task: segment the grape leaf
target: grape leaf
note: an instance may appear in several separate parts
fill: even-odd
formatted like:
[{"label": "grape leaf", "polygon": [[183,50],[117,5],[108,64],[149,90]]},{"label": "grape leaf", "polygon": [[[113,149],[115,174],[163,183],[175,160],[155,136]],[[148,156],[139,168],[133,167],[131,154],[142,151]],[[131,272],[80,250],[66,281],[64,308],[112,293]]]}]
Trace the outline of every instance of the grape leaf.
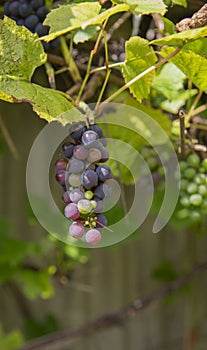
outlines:
[{"label": "grape leaf", "polygon": [[17,26],[15,22],[9,18],[5,16],[4,20],[0,20],[0,34],[1,32],[0,41],[0,75],[7,75],[13,77],[18,77],[18,79],[26,80],[30,80],[33,74],[36,67],[40,66],[46,62],[46,55],[40,42],[35,42],[35,39],[37,39],[37,35],[33,35],[28,29],[23,26]]},{"label": "grape leaf", "polygon": [[179,33],[173,34],[169,36],[159,39],[154,40],[150,42],[150,44],[155,45],[162,45],[177,46],[179,47],[184,45],[197,39],[202,38],[207,36],[207,26],[205,26],[205,27],[187,30]]},{"label": "grape leaf", "polygon": [[130,7],[130,11],[137,14],[142,14],[159,13],[163,15],[166,11],[166,6],[162,0],[147,0],[149,1],[143,0],[112,0],[113,3],[120,4],[128,4]]},{"label": "grape leaf", "polygon": [[[122,72],[126,83],[127,83],[134,78],[139,74],[143,72],[148,68],[154,65],[157,59],[155,54],[153,50],[148,46],[148,41],[139,37],[133,37],[128,41],[126,43],[126,58],[122,67]],[[149,94],[151,85],[155,76],[155,72],[152,71],[129,87],[130,91],[137,100],[140,101],[144,98],[147,98],[148,94]]]},{"label": "grape leaf", "polygon": [[182,7],[187,7],[187,1],[185,0],[172,0],[172,4],[175,5],[184,6]]},{"label": "grape leaf", "polygon": [[[192,51],[190,51],[182,50],[182,51],[172,58],[171,60],[179,69],[183,71],[186,76],[201,90],[203,91],[207,89],[207,59],[204,57],[199,55]],[[172,53],[175,49],[170,47],[166,47],[161,50],[161,55],[165,57]]]},{"label": "grape leaf", "polygon": [[84,30],[80,28],[74,31],[73,41],[75,44],[82,43],[91,39],[95,36],[100,27],[95,25],[91,26],[89,26]]},{"label": "grape leaf", "polygon": [[163,101],[159,103],[159,105],[163,110],[171,113],[176,114],[180,111],[178,110],[185,105],[187,100],[194,96],[198,93],[197,89],[189,89],[180,92],[178,91],[172,100],[166,99]]},{"label": "grape leaf", "polygon": [[50,30],[49,35],[42,37],[46,41],[52,40],[58,36],[66,33],[81,27],[83,23],[90,19],[92,19],[98,15],[101,9],[100,3],[96,2],[84,2],[86,3],[74,4],[64,5],[52,10],[47,16],[43,24],[50,26]]},{"label": "grape leaf", "polygon": [[0,99],[10,102],[29,102],[32,106],[34,110],[41,118],[45,119],[49,122],[56,120],[60,121],[64,125],[70,122],[75,121],[81,120],[82,114],[78,112],[78,110],[74,108],[74,112],[68,119],[67,115],[64,119],[61,115],[64,111],[65,112],[74,107],[68,100],[57,91],[42,87],[38,85],[29,83],[29,82],[18,80],[14,80],[9,77],[5,76],[0,76]]}]

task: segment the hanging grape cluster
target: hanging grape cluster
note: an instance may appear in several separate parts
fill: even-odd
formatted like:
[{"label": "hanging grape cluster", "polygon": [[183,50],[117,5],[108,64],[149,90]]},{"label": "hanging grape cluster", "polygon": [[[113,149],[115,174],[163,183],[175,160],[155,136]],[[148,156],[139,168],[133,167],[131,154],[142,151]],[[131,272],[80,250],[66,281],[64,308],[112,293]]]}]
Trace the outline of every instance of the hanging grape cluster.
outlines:
[{"label": "hanging grape cluster", "polygon": [[75,125],[75,129],[70,132],[70,141],[62,144],[62,154],[64,157],[57,160],[55,164],[56,176],[56,180],[62,187],[64,191],[62,199],[65,204],[64,214],[66,218],[73,221],[69,229],[69,234],[74,238],[85,238],[86,243],[95,244],[101,240],[101,234],[100,229],[106,227],[107,223],[107,219],[102,213],[104,209],[104,198],[111,195],[110,181],[113,177],[111,169],[106,165],[101,163],[106,162],[109,158],[109,153],[106,148],[107,142],[102,130],[98,125],[94,124],[88,127],[81,125]]},{"label": "hanging grape cluster", "polygon": [[[20,26],[24,26],[29,29],[33,33],[37,33],[39,37],[46,36],[49,32],[49,26],[42,25],[49,11],[48,7],[45,4],[45,0],[20,0],[16,1],[12,0],[7,0],[4,5],[4,14],[12,19]],[[56,49],[59,45],[59,41],[60,40],[56,39],[49,43],[43,42],[45,49]]]}]

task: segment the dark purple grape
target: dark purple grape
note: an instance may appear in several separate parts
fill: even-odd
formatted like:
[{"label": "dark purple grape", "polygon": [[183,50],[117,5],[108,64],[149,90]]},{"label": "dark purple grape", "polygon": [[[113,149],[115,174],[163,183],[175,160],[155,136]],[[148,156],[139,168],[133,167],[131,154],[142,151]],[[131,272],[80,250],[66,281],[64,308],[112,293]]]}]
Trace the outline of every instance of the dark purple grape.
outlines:
[{"label": "dark purple grape", "polygon": [[70,137],[76,141],[80,141],[83,134],[86,129],[86,127],[81,124],[75,124],[70,127]]},{"label": "dark purple grape", "polygon": [[66,190],[63,194],[62,197],[62,201],[66,204],[67,204],[71,203],[70,196],[69,197],[70,193],[70,192]]},{"label": "dark purple grape", "polygon": [[64,170],[60,170],[57,172],[55,177],[57,182],[62,185],[65,185],[65,181],[66,173]]},{"label": "dark purple grape", "polygon": [[25,23],[24,19],[18,19],[16,23],[17,23],[18,26],[24,26],[25,24]]},{"label": "dark purple grape", "polygon": [[32,14],[32,9],[31,5],[27,3],[22,3],[24,4],[20,4],[19,9],[19,15],[23,18],[27,17],[28,15]]},{"label": "dark purple grape", "polygon": [[25,20],[25,25],[29,30],[33,30],[35,28],[39,21],[39,19],[36,15],[32,14],[28,16]]},{"label": "dark purple grape", "polygon": [[96,217],[97,218],[96,223],[96,228],[103,228],[103,226],[107,226],[107,218],[102,214],[97,214]]},{"label": "dark purple grape", "polygon": [[85,238],[87,243],[92,244],[97,244],[101,239],[101,235],[100,231],[99,231],[96,229],[89,229],[91,230],[87,231]]},{"label": "dark purple grape", "polygon": [[83,186],[87,189],[91,189],[93,187],[97,186],[98,182],[98,176],[96,172],[92,170],[88,169],[90,170],[86,170],[82,175],[81,178],[81,182]]},{"label": "dark purple grape", "polygon": [[100,150],[96,148],[90,148],[89,151],[88,158],[87,158],[89,162],[93,163],[98,162],[99,162],[102,156],[102,154]]},{"label": "dark purple grape", "polygon": [[47,35],[49,32],[49,26],[43,26],[43,25],[42,23],[38,23],[35,28],[35,32],[37,33],[39,37]]},{"label": "dark purple grape", "polygon": [[108,142],[106,137],[102,137],[100,140],[100,141],[104,147],[106,147]]},{"label": "dark purple grape", "polygon": [[60,45],[60,39],[58,38],[55,39],[50,42],[50,45],[51,49],[55,50],[59,49]]},{"label": "dark purple grape", "polygon": [[4,13],[6,16],[10,16],[11,15],[10,10],[10,3],[8,2],[7,1],[4,5]]},{"label": "dark purple grape", "polygon": [[73,220],[75,220],[79,218],[80,217],[80,213],[76,204],[74,203],[69,203],[65,208],[64,213],[66,217],[67,218]]},{"label": "dark purple grape", "polygon": [[73,152],[75,145],[69,142],[68,142],[62,145],[62,154],[65,156],[63,157],[70,158],[71,158],[73,154]]},{"label": "dark purple grape", "polygon": [[84,167],[84,162],[80,160],[76,159],[72,159],[71,161],[70,159],[69,166],[69,173],[78,174],[83,172],[85,165]]},{"label": "dark purple grape", "polygon": [[66,170],[66,169],[68,162],[66,159],[60,158],[62,159],[58,159],[55,164],[55,169],[56,171],[61,170]]},{"label": "dark purple grape", "polygon": [[107,197],[111,196],[111,191],[112,191],[110,186],[109,185],[105,183],[101,183],[100,185],[96,187],[95,192],[95,196],[96,196],[101,199],[105,199],[103,198]]},{"label": "dark purple grape", "polygon": [[103,162],[102,163],[107,161],[109,158],[109,153],[107,149],[103,148],[101,154],[101,160],[100,158],[99,162]]},{"label": "dark purple grape", "polygon": [[104,207],[103,200],[101,200],[96,196],[94,196],[93,201],[97,202],[96,203],[96,206],[93,211],[95,213],[102,213],[104,209]]},{"label": "dark purple grape", "polygon": [[34,10],[36,10],[41,7],[45,5],[45,0],[31,0],[31,2],[30,2],[33,9]]},{"label": "dark purple grape", "polygon": [[81,138],[83,144],[86,145],[88,145],[92,143],[98,139],[98,134],[95,132],[91,130],[88,130],[84,132],[82,136],[82,140]]},{"label": "dark purple grape", "polygon": [[45,6],[41,6],[43,7],[39,7],[36,12],[36,14],[40,20],[42,22],[43,22],[49,12],[49,9]]},{"label": "dark purple grape", "polygon": [[69,195],[71,202],[76,203],[80,202],[78,201],[85,198],[84,194],[83,190],[82,192],[79,188],[72,190]]},{"label": "dark purple grape", "polygon": [[82,238],[85,232],[85,228],[82,224],[78,222],[74,222],[74,224],[73,222],[69,229],[69,234],[74,238]]},{"label": "dark purple grape", "polygon": [[91,130],[97,133],[99,137],[100,138],[101,138],[105,135],[103,135],[103,131],[102,131],[101,127],[95,124],[91,125],[90,126],[90,130]]},{"label": "dark purple grape", "polygon": [[18,1],[15,1],[11,3],[9,7],[10,16],[18,17],[19,15],[19,5],[20,5]]},{"label": "dark purple grape", "polygon": [[108,179],[112,178],[112,173],[110,168],[106,165],[101,165],[97,167],[96,172],[100,181],[104,182],[105,181]]},{"label": "dark purple grape", "polygon": [[82,160],[86,159],[88,155],[88,151],[84,146],[78,145],[76,146],[75,147],[73,153],[73,154],[77,159]]}]

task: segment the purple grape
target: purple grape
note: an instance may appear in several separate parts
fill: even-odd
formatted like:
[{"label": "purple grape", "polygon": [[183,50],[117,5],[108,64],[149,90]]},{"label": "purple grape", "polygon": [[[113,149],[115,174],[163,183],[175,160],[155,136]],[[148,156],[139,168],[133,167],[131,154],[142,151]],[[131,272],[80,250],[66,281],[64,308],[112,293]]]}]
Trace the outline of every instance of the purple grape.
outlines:
[{"label": "purple grape", "polygon": [[86,159],[88,155],[88,151],[84,146],[78,145],[76,146],[75,147],[73,153],[73,154],[76,158],[80,160],[84,160]]},{"label": "purple grape", "polygon": [[31,5],[34,11],[35,10],[36,10],[40,7],[45,5],[45,0],[31,0]]},{"label": "purple grape", "polygon": [[98,161],[103,163],[106,162],[109,158],[109,153],[107,149],[103,148],[101,154],[101,159]]},{"label": "purple grape", "polygon": [[66,190],[63,194],[62,197],[62,201],[66,204],[72,203],[71,202],[71,200],[69,194],[70,196],[70,192]]},{"label": "purple grape", "polygon": [[90,125],[90,130],[91,130],[97,133],[99,137],[100,138],[101,138],[105,135],[103,135],[103,131],[102,131],[101,127],[96,124],[92,124],[94,125]]},{"label": "purple grape", "polygon": [[87,231],[85,238],[87,243],[92,244],[97,244],[101,239],[101,234],[99,230],[95,229],[89,229],[91,230]]},{"label": "purple grape", "polygon": [[11,3],[9,7],[10,16],[18,17],[19,15],[19,5],[20,5],[18,1],[15,1]]},{"label": "purple grape", "polygon": [[83,191],[82,191],[78,188],[76,189],[75,189],[71,191],[69,196],[71,201],[71,202],[76,203],[80,202],[78,201],[85,198],[84,195]]},{"label": "purple grape", "polygon": [[111,187],[108,185],[104,183],[101,183],[100,185],[96,187],[95,192],[95,196],[96,196],[101,199],[105,199],[103,198],[108,197],[111,195]]},{"label": "purple grape", "polygon": [[96,217],[97,218],[96,223],[96,228],[103,228],[103,226],[107,226],[107,218],[102,214],[97,214]]},{"label": "purple grape", "polygon": [[77,204],[73,203],[69,203],[65,208],[64,213],[66,217],[67,218],[73,220],[75,220],[79,218],[80,217],[80,213],[78,209]]},{"label": "purple grape", "polygon": [[40,20],[42,22],[43,22],[49,12],[49,9],[45,6],[41,6],[43,7],[39,7],[36,12],[36,14]]},{"label": "purple grape", "polygon": [[68,180],[68,181],[70,185],[70,186],[75,187],[80,187],[81,183],[81,175],[79,174],[70,174]]},{"label": "purple grape", "polygon": [[83,186],[87,189],[91,189],[91,188],[96,186],[98,183],[98,176],[96,172],[92,170],[88,169],[90,170],[86,170],[82,175],[81,178],[81,182]]},{"label": "purple grape", "polygon": [[96,205],[97,204],[93,211],[95,213],[102,213],[104,209],[103,200],[101,200],[96,196],[94,196],[93,200],[96,201]]},{"label": "purple grape", "polygon": [[19,15],[23,18],[28,17],[28,15],[32,14],[32,9],[31,5],[27,3],[24,3],[20,5],[19,8]]},{"label": "purple grape", "polygon": [[112,178],[112,173],[110,168],[106,165],[101,165],[97,167],[96,172],[100,181],[104,182],[105,181],[108,179]]},{"label": "purple grape", "polygon": [[41,23],[38,23],[35,28],[35,32],[37,33],[39,37],[47,35],[49,32],[49,26],[45,26]]},{"label": "purple grape", "polygon": [[87,158],[89,162],[93,163],[96,162],[100,161],[101,157],[102,159],[102,154],[100,150],[95,148],[90,148],[89,151],[88,158]]},{"label": "purple grape", "polygon": [[6,16],[10,16],[11,15],[10,10],[10,3],[6,2],[4,5],[4,13]]},{"label": "purple grape", "polygon": [[56,175],[55,177],[57,182],[62,185],[65,185],[66,172],[63,170],[59,170],[56,174]]},{"label": "purple grape", "polygon": [[74,151],[75,145],[73,143],[67,142],[68,143],[64,143],[62,146],[62,152],[63,156],[67,158],[71,158],[73,154],[73,149]]},{"label": "purple grape", "polygon": [[86,129],[83,125],[79,124],[81,125],[75,125],[75,129],[73,131],[73,129],[71,126],[70,136],[73,140],[77,141],[81,140],[81,138],[83,134]]},{"label": "purple grape", "polygon": [[81,238],[83,237],[85,232],[85,228],[81,223],[77,222],[73,222],[69,229],[69,234],[74,238]]},{"label": "purple grape", "polygon": [[16,22],[18,26],[24,26],[25,24],[25,23],[24,19],[21,19],[21,18],[16,21],[18,22]]},{"label": "purple grape", "polygon": [[66,170],[66,169],[68,162],[66,159],[60,158],[62,159],[58,159],[55,164],[55,169],[56,171],[61,170]]},{"label": "purple grape", "polygon": [[95,132],[91,130],[88,130],[84,132],[82,136],[82,143],[85,145],[90,145],[88,144],[92,143],[98,139],[98,134]]},{"label": "purple grape", "polygon": [[29,30],[33,30],[35,28],[39,21],[39,19],[36,15],[32,14],[30,15],[26,18],[25,19],[25,25]]},{"label": "purple grape", "polygon": [[84,163],[80,160],[76,159],[72,159],[71,161],[70,159],[69,166],[69,173],[71,173],[78,174],[83,172],[85,165],[84,167]]}]

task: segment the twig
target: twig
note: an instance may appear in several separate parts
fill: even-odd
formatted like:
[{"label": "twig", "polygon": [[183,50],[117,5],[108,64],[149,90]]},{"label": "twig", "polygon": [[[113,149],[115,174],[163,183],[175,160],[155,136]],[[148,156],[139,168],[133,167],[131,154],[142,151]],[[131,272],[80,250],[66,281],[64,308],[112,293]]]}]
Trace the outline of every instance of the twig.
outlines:
[{"label": "twig", "polygon": [[19,155],[17,150],[6,126],[1,115],[0,116],[0,129],[5,140],[15,160],[17,160],[19,159]]},{"label": "twig", "polygon": [[111,70],[108,70],[106,76],[102,87],[99,95],[97,101],[95,108],[95,112],[96,112],[98,107],[100,103],[105,90],[107,84],[110,76]]},{"label": "twig", "polygon": [[180,110],[179,113],[180,129],[180,151],[182,159],[185,159],[185,112],[182,110]]},{"label": "twig", "polygon": [[200,264],[195,266],[189,273],[182,277],[170,283],[146,296],[141,299],[137,298],[130,304],[113,313],[107,314],[88,323],[87,324],[73,330],[67,330],[54,333],[53,334],[44,336],[38,339],[32,341],[21,348],[20,350],[60,350],[71,344],[82,337],[92,335],[97,332],[105,330],[109,328],[121,325],[129,319],[135,316],[139,311],[164,298],[170,295],[179,290],[194,278],[198,273],[207,270],[207,262]]},{"label": "twig", "polygon": [[186,121],[188,122],[191,118],[193,115],[193,113],[199,101],[202,96],[202,93],[204,92],[200,91],[199,91],[192,105],[191,106],[189,111],[186,116]]}]

